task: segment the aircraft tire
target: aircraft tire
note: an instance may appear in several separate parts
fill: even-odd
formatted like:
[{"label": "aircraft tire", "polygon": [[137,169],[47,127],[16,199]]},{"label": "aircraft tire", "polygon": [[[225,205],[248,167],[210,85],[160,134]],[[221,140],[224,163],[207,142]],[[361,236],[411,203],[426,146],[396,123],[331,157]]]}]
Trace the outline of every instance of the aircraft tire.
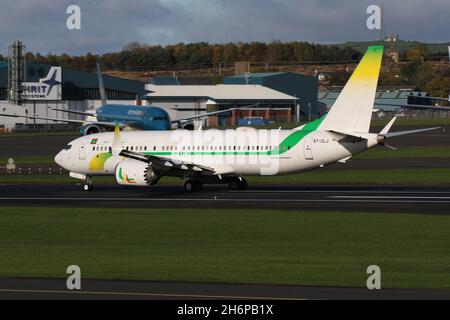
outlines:
[{"label": "aircraft tire", "polygon": [[184,188],[186,192],[190,192],[199,191],[203,189],[203,185],[202,182],[194,180],[189,180],[185,182],[184,187]]},{"label": "aircraft tire", "polygon": [[93,190],[93,184],[91,183],[85,183],[83,186],[83,190],[87,192],[89,192]]}]

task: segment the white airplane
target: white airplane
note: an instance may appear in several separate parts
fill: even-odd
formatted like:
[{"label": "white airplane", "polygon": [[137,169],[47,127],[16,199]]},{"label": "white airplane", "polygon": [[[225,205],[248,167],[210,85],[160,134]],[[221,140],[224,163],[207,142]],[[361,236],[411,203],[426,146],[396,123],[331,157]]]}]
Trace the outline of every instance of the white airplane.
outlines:
[{"label": "white airplane", "polygon": [[337,162],[346,162],[354,155],[379,145],[395,149],[387,144],[387,139],[391,137],[437,129],[435,128],[389,133],[395,118],[379,133],[369,133],[372,111],[383,53],[383,46],[371,46],[366,53],[328,114],[321,118],[292,130],[258,130],[251,128],[240,128],[233,130],[218,130],[214,129],[199,131],[176,130],[172,131],[141,131],[121,132],[117,125],[114,132],[102,133],[78,138],[67,145],[55,158],[56,163],[70,172],[71,177],[84,180],[84,190],[89,191],[93,188],[92,177],[103,175],[114,175],[118,184],[132,186],[149,186],[157,184],[159,179],[166,176],[180,177],[185,180],[185,191],[192,191],[201,189],[204,183],[227,183],[232,190],[241,190],[247,188],[247,183],[243,176],[262,175],[284,175],[302,172]]}]

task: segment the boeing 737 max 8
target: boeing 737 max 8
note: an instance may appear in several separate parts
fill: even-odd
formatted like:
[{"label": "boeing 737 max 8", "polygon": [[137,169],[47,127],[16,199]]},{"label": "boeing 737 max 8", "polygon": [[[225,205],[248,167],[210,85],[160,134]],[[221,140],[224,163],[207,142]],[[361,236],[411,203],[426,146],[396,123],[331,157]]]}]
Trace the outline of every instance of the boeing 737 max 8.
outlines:
[{"label": "boeing 737 max 8", "polygon": [[383,53],[383,46],[371,46],[366,53],[328,114],[321,118],[292,130],[259,130],[251,128],[240,128],[233,130],[218,130],[214,129],[199,131],[176,130],[172,131],[143,131],[121,132],[118,126],[114,132],[94,134],[76,139],[67,145],[55,158],[56,163],[70,172],[71,176],[85,181],[84,190],[92,190],[92,177],[103,175],[114,175],[119,185],[144,186],[155,185],[162,177],[169,176],[184,178],[186,192],[200,189],[204,183],[228,183],[231,189],[244,189],[248,186],[244,176],[259,175],[283,175],[302,172],[337,162],[345,162],[355,155],[378,145],[390,147],[387,143],[388,138],[401,135],[436,129],[435,128],[389,133],[395,118],[379,133],[369,133],[372,111],[379,75]]}]

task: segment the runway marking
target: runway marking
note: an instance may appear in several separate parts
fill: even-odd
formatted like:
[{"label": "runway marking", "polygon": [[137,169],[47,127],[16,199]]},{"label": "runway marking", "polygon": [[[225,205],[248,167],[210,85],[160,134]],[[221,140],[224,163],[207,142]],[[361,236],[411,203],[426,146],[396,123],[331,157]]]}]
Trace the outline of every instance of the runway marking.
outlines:
[{"label": "runway marking", "polygon": [[48,290],[4,289],[0,289],[0,293],[24,293],[47,294],[68,294],[91,295],[107,295],[114,296],[157,297],[191,298],[217,299],[256,300],[308,300],[305,298],[294,298],[282,297],[238,296],[214,295],[186,294],[155,293],[124,292],[81,291]]},{"label": "runway marking", "polygon": [[431,199],[435,200],[439,199],[444,200],[450,200],[450,197],[446,197],[426,196],[422,197],[418,196],[330,196],[330,198],[347,199],[349,198],[354,199]]},{"label": "runway marking", "polygon": [[435,197],[438,198],[444,198],[442,199],[433,199],[433,197],[394,197],[390,199],[387,197],[375,197],[372,199],[368,196],[363,196],[359,198],[356,196],[329,196],[325,199],[281,199],[239,198],[97,198],[83,198],[79,197],[69,198],[57,198],[15,197],[4,197],[0,198],[0,201],[83,201],[89,202],[96,201],[125,202],[161,202],[165,201],[178,202],[265,202],[263,203],[272,202],[298,203],[307,202],[355,202],[378,203],[450,203],[450,197]]},{"label": "runway marking", "polygon": [[393,191],[385,190],[387,191],[379,190],[370,191],[356,190],[302,190],[304,191],[298,190],[284,190],[286,191],[280,190],[247,190],[243,191],[230,191],[230,193],[238,193],[236,194],[243,193],[350,193],[363,194],[361,193],[370,194],[385,194],[383,193],[390,194],[450,194],[450,192],[438,191],[409,191],[391,190]]}]

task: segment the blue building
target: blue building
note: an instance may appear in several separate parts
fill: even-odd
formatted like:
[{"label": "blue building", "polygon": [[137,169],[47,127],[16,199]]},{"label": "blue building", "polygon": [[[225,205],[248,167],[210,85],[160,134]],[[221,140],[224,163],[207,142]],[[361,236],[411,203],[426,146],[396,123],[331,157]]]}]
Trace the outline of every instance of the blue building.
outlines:
[{"label": "blue building", "polygon": [[299,106],[299,110],[293,110],[294,116],[299,112],[302,120],[314,119],[320,116],[325,112],[318,103],[318,82],[317,77],[290,72],[275,72],[273,73],[252,73],[226,77],[224,80],[224,84],[233,85],[239,84],[260,85],[287,94],[296,98],[295,106]]}]

